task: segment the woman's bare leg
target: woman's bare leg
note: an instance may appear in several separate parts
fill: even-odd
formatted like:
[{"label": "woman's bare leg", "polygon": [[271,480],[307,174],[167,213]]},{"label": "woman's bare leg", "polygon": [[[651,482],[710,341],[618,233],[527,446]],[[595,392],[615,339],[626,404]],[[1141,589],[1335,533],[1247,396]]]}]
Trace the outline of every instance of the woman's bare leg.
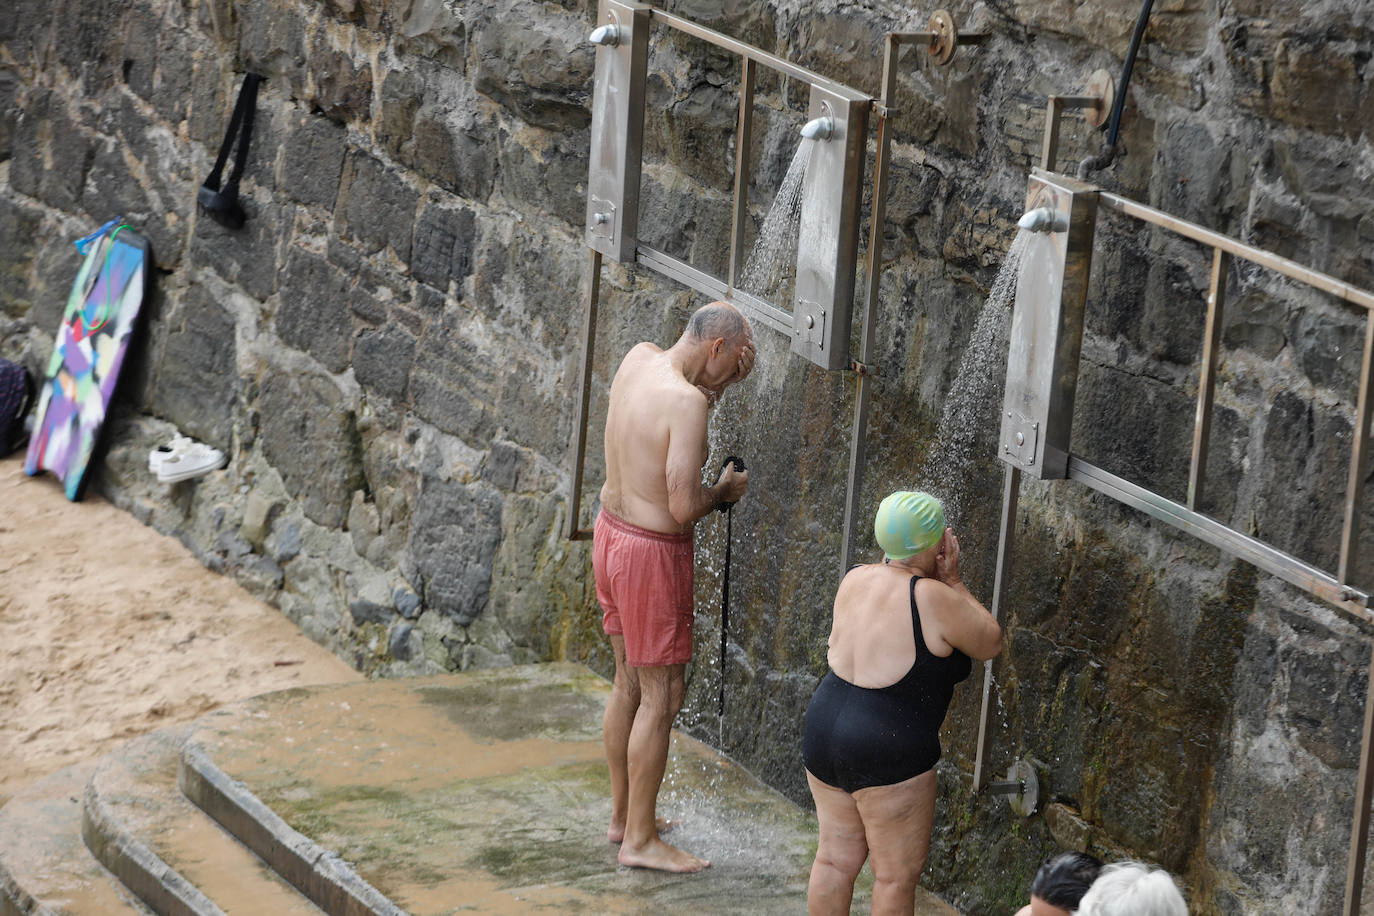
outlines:
[{"label": "woman's bare leg", "polygon": [[819,843],[808,886],[808,916],[847,916],[850,911],[854,882],[868,854],[864,825],[852,795],[819,780],[808,771],[807,778],[816,806],[819,825]]},{"label": "woman's bare leg", "polygon": [[933,769],[900,783],[857,790],[853,797],[864,826],[875,880],[872,903],[872,916],[910,916],[914,911],[915,888],[928,857],[937,788],[937,776]]}]

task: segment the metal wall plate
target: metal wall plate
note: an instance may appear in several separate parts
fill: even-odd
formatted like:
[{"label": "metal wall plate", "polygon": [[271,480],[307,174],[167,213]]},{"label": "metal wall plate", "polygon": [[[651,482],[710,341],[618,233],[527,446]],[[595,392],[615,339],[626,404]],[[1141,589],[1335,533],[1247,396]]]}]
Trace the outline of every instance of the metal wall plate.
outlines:
[{"label": "metal wall plate", "polygon": [[616,208],[614,203],[592,196],[590,200],[588,232],[594,237],[611,240],[615,239],[616,213]]},{"label": "metal wall plate", "polygon": [[615,44],[597,46],[593,98],[586,223],[587,246],[609,257],[622,261],[634,261],[637,242],[637,222],[642,160],[642,140],[650,6],[621,0],[602,0],[597,24],[614,26],[618,32]]},{"label": "metal wall plate", "polygon": [[[812,144],[802,188],[793,320],[795,332],[805,310],[813,304],[824,308],[823,320],[803,333],[794,333],[792,351],[829,370],[846,369],[849,364],[849,334],[857,263],[860,191],[870,99],[836,84],[811,87],[808,118],[829,117],[832,120],[832,131],[826,140],[802,140]],[[806,314],[816,320],[815,311],[806,311]]]},{"label": "metal wall plate", "polygon": [[822,304],[798,299],[793,317],[793,329],[794,341],[800,341],[821,351],[825,351],[827,347],[826,330],[827,332],[826,309]]},{"label": "metal wall plate", "polygon": [[1003,421],[1003,431],[1002,454],[1003,460],[1009,463],[1018,463],[1024,467],[1033,467],[1038,453],[1039,423],[1015,411],[1007,411]]},{"label": "metal wall plate", "polygon": [[[1049,208],[1057,215],[1052,230],[1030,234],[1020,262],[1009,345],[998,458],[1039,479],[1063,479],[1067,473],[1067,460],[1099,189],[1061,175],[1036,170],[1030,181],[1026,210]],[[1024,445],[1033,439],[1034,447],[1028,451]]]}]

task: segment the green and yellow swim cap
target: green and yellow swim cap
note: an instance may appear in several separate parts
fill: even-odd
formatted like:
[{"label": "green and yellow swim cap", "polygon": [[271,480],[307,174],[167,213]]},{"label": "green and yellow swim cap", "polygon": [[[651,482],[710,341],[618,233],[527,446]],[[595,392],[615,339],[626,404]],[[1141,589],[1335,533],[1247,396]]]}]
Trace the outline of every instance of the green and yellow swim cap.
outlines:
[{"label": "green and yellow swim cap", "polygon": [[887,496],[881,503],[874,519],[874,534],[887,559],[898,560],[912,556],[937,544],[943,535],[945,524],[942,504],[937,498],[921,491],[897,491]]}]

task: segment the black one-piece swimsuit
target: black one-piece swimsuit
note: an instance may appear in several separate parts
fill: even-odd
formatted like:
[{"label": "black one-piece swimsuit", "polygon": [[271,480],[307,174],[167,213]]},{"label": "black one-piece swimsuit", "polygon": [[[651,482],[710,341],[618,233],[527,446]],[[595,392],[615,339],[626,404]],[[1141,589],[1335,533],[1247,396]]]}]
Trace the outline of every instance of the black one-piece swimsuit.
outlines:
[{"label": "black one-piece swimsuit", "polygon": [[969,675],[973,661],[957,648],[948,658],[932,655],[924,642],[913,586],[919,576],[912,576],[909,589],[916,658],[906,675],[897,683],[881,688],[859,688],[829,671],[816,690],[806,712],[802,759],[807,770],[822,782],[851,793],[863,788],[899,783],[932,769],[941,755],[939,731],[951,700],[954,686]]}]

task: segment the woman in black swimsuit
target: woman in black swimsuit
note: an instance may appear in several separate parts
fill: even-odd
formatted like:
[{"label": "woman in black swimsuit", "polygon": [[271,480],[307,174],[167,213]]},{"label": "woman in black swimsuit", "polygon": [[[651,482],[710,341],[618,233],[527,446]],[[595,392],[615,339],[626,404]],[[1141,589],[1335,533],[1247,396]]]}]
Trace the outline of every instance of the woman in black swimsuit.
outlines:
[{"label": "woman in black swimsuit", "polygon": [[940,755],[939,733],[955,684],[968,676],[974,659],[989,659],[1001,653],[1001,629],[992,616],[968,591],[960,579],[958,539],[944,525],[941,503],[927,494],[901,490],[884,499],[875,521],[875,533],[886,562],[853,567],[845,576],[835,598],[828,656],[830,670],[816,691],[806,714],[803,757],[819,820],[819,843],[807,896],[811,914],[849,914],[854,881],[866,859],[871,859],[874,878],[872,913],[913,913],[915,888],[928,854],[937,783],[934,765]]}]

